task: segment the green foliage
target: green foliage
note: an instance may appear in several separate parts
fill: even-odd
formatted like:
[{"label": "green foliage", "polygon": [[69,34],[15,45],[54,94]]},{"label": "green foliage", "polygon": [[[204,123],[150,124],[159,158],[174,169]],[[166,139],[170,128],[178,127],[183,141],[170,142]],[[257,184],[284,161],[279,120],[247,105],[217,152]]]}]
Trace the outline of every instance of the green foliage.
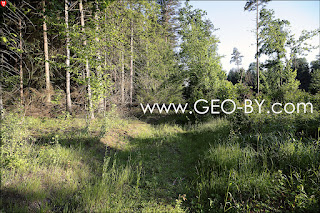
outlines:
[{"label": "green foliage", "polygon": [[289,33],[286,27],[291,24],[286,20],[281,20],[275,18],[273,10],[262,9],[260,12],[260,17],[259,26],[260,30],[259,37],[259,50],[258,55],[264,54],[271,57],[265,64],[265,66],[269,71],[265,72],[267,81],[265,82],[269,91],[274,91],[278,90],[287,79],[285,76],[285,72],[287,66],[283,63],[283,60],[286,56],[286,45]]},{"label": "green foliage", "polygon": [[[319,33],[317,29],[309,32],[304,30],[298,40],[295,40],[294,35],[291,35],[289,30],[290,24],[287,20],[283,20],[275,18],[274,11],[263,8],[260,12],[259,29],[259,49],[258,56],[263,54],[269,56],[269,58],[264,64],[265,71],[261,72],[261,76],[262,84],[261,88],[264,93],[277,100],[283,100],[284,93],[297,91],[298,87],[302,88],[307,91],[310,79],[308,65],[306,70],[298,65],[304,62],[297,58],[298,55],[303,55],[305,51],[309,51],[315,47],[310,46],[307,41]],[[288,47],[291,52],[289,60],[287,57]],[[299,81],[301,79],[301,87]]]},{"label": "green foliage", "polygon": [[140,77],[136,80],[137,96],[137,100],[142,103],[155,102],[163,103],[168,102],[179,102],[182,98],[182,82],[183,80],[178,65],[178,59],[172,47],[172,43],[167,40],[168,33],[167,32],[168,29],[163,27],[158,21],[156,17],[160,16],[160,11],[157,5],[149,4],[151,5],[146,4],[145,16],[138,16],[142,18],[138,23],[142,25],[137,26],[139,31],[139,49],[146,56],[143,58],[137,58],[137,62],[144,65],[140,66],[139,73]]},{"label": "green foliage", "polygon": [[182,40],[180,54],[183,72],[186,79],[186,97],[192,102],[196,101],[199,98],[213,97],[217,92],[217,91],[222,84],[222,80],[226,77],[224,72],[221,70],[220,57],[217,52],[217,45],[219,41],[213,34],[214,29],[212,23],[208,20],[204,20],[205,12],[198,9],[192,9],[192,6],[186,3],[186,6],[180,10],[179,22],[181,27],[179,33]]},{"label": "green foliage", "polygon": [[230,70],[227,77],[227,80],[233,82],[231,83],[235,84],[239,82],[240,82],[241,77],[241,73],[237,70],[233,68],[233,69]]},{"label": "green foliage", "polygon": [[[244,9],[247,10],[252,11],[257,10],[257,2],[259,6],[260,4],[260,6],[272,0],[248,0],[245,5]],[[259,12],[258,10],[257,12]]]},{"label": "green foliage", "polygon": [[56,105],[60,105],[62,102],[62,100],[64,93],[62,90],[56,90],[54,93],[53,97],[52,98],[51,103],[55,104]]},{"label": "green foliage", "polygon": [[250,99],[254,96],[251,96],[251,94],[250,87],[244,84],[240,83],[239,83],[235,85],[237,97],[240,102],[242,102],[246,99]]},{"label": "green foliage", "polygon": [[308,43],[308,39],[309,40],[320,33],[319,29],[310,31],[303,30],[302,32],[298,39],[296,39],[295,40],[294,35],[290,35],[289,39],[288,40],[288,46],[290,47],[291,51],[291,57],[295,58],[296,59],[300,54],[300,56],[304,56],[306,55],[305,52],[309,52],[313,49],[319,48],[316,46],[314,46]]},{"label": "green foliage", "polygon": [[260,55],[262,54],[271,55],[275,53],[278,60],[284,57],[285,57],[285,45],[287,40],[288,34],[286,27],[290,25],[290,23],[286,20],[284,20],[276,19],[274,15],[274,11],[263,8],[260,12],[260,16],[259,27],[260,28],[259,39],[260,48],[258,54]]},{"label": "green foliage", "polygon": [[238,96],[237,90],[237,86],[234,86],[231,82],[224,80],[221,83],[221,85],[219,85],[218,90],[213,97],[216,97],[221,100],[230,99],[232,99],[237,100]]},{"label": "green foliage", "polygon": [[304,89],[302,90],[308,91],[310,83],[311,77],[310,72],[309,65],[306,59],[304,58],[300,58],[296,59],[297,58],[293,59],[292,64],[293,64],[292,69],[298,70],[297,71],[297,78],[300,82],[301,83],[299,87],[299,89]]},{"label": "green foliage", "polygon": [[320,109],[320,92],[317,93],[313,95],[311,95],[311,100],[310,98],[311,102],[312,104],[313,102],[315,109],[319,111]]},{"label": "green foliage", "polygon": [[316,93],[318,92],[319,94],[320,88],[320,69],[316,69],[318,70],[314,70],[311,74],[311,79],[310,88],[311,92]]}]

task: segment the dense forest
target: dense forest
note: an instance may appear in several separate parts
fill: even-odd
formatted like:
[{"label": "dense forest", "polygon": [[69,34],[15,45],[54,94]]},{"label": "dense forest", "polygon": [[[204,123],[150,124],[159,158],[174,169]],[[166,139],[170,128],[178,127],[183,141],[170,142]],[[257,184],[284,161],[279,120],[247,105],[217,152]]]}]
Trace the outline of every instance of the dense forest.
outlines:
[{"label": "dense forest", "polygon": [[[1,212],[319,212],[320,205],[320,54],[310,63],[305,57],[311,50],[319,50],[319,46],[312,45],[309,41],[319,35],[320,29],[293,34],[289,20],[279,19],[274,10],[268,8],[269,0],[249,0],[243,2],[243,10],[256,15],[254,28],[256,54],[248,68],[242,68],[242,51],[235,46],[231,55],[223,56],[219,55],[219,41],[214,24],[206,16],[206,11],[194,8],[188,1],[168,0],[147,1],[103,0],[28,0],[6,1],[7,5],[0,8],[1,71],[0,76],[1,148]],[[236,110],[229,103],[213,112],[213,102],[227,100],[246,109],[249,101],[251,112]],[[229,71],[223,70],[221,57],[228,57],[235,67]],[[152,113],[143,111],[143,105],[164,104]],[[181,104],[186,106],[185,111],[167,111],[166,106]],[[198,104],[199,111],[191,107]],[[207,113],[195,113],[207,109]]]}]

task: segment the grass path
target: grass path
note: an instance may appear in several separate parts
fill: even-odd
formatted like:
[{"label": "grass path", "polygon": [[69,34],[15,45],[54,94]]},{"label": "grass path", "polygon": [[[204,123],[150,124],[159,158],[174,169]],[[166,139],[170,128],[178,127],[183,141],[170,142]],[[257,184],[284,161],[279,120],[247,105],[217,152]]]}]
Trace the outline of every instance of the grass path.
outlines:
[{"label": "grass path", "polygon": [[183,202],[188,203],[190,198],[196,194],[191,187],[193,182],[197,177],[196,169],[201,158],[209,148],[209,144],[227,137],[229,130],[227,126],[227,122],[220,120],[216,120],[212,122],[198,127],[193,127],[188,129],[173,125],[164,124],[156,125],[147,124],[140,121],[134,121],[126,126],[124,131],[117,131],[122,133],[125,137],[119,136],[118,140],[109,135],[114,135],[114,131],[110,130],[111,134],[107,134],[101,140],[116,153],[118,159],[124,163],[128,162],[128,156],[133,162],[138,163],[142,166],[142,180],[139,188],[143,198],[142,204],[147,202],[147,206],[141,206],[147,210],[154,205],[154,210],[175,211],[180,211],[179,204]]},{"label": "grass path", "polygon": [[5,212],[36,212],[41,211],[48,212],[52,211],[79,212],[83,211],[104,212],[184,212],[192,192],[190,188],[196,174],[196,167],[201,154],[208,148],[208,139],[214,139],[215,133],[211,129],[206,132],[205,128],[201,131],[193,127],[188,129],[176,125],[162,124],[150,124],[136,119],[126,120],[111,116],[105,119],[97,119],[86,127],[84,119],[44,119],[28,117],[13,116],[2,124],[6,127],[3,131],[9,134],[2,139],[12,145],[8,149],[12,156],[6,164],[7,169],[2,169],[1,191],[4,198],[1,203],[1,209]]}]

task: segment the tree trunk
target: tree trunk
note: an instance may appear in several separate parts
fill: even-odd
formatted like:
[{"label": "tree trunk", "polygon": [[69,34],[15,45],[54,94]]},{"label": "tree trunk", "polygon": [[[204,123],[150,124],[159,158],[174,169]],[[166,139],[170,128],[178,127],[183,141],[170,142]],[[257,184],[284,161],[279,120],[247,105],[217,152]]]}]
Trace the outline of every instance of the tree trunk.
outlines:
[{"label": "tree trunk", "polygon": [[[91,88],[90,81],[90,75],[89,62],[86,56],[86,62],[85,66],[87,81],[88,81],[87,85],[88,103],[90,118],[93,119],[94,119],[94,114],[92,100]],[[87,44],[86,38],[85,35],[85,27],[84,14],[82,0],[79,0],[79,3],[80,17],[81,15],[80,20],[82,29],[81,29],[84,36],[84,37],[83,45],[85,49],[85,47]]]},{"label": "tree trunk", "polygon": [[[243,81],[243,71],[242,70],[240,71],[240,69],[238,64],[238,73],[240,73],[241,74],[241,77],[240,77],[240,82],[242,84]],[[241,72],[241,73],[240,72]]]},{"label": "tree trunk", "polygon": [[283,76],[281,75],[283,75],[282,71],[283,69],[280,56],[278,53],[277,56],[279,65],[279,69],[280,73],[279,72],[280,76],[280,86],[281,88],[282,84],[283,78],[282,80]]},{"label": "tree trunk", "polygon": [[123,106],[125,101],[124,92],[124,52],[122,51],[120,52],[121,56],[121,67],[122,65],[121,72],[121,103]]},{"label": "tree trunk", "polygon": [[4,107],[3,106],[2,91],[2,86],[0,82],[0,120],[4,119],[3,118],[3,111]]},{"label": "tree trunk", "polygon": [[22,60],[22,30],[21,32],[22,28],[21,17],[19,20],[19,41],[20,57],[19,69],[20,77],[20,101],[22,107],[24,103],[23,84],[23,77]]},{"label": "tree trunk", "polygon": [[68,18],[68,0],[65,0],[65,15],[66,33],[66,109],[70,114],[72,111],[71,106],[71,102],[70,85],[70,47],[69,49],[70,41],[69,33]]},{"label": "tree trunk", "polygon": [[[96,35],[97,35],[95,39],[97,45],[100,41],[98,36],[99,28],[99,19],[98,15],[99,9],[98,1],[95,2],[96,6],[96,10],[94,18],[95,18],[96,24]],[[99,82],[102,81],[102,76],[101,59],[101,53],[99,49],[97,52],[97,60],[99,65],[98,65],[96,70],[97,72],[97,76],[99,80]],[[99,101],[98,106],[98,112],[100,112],[104,110],[104,100],[102,97]],[[101,84],[100,82],[100,86],[102,86]]]},{"label": "tree trunk", "polygon": [[92,94],[91,87],[90,78],[91,80],[90,74],[89,63],[87,59],[86,64],[86,72],[88,83],[87,87],[89,107],[90,114],[90,118],[93,119],[94,119],[94,112],[92,100]]},{"label": "tree trunk", "polygon": [[133,93],[133,20],[131,20],[131,33],[130,44],[131,48],[130,65],[130,105],[132,105]]},{"label": "tree trunk", "polygon": [[[3,101],[2,94],[3,96],[2,85],[0,81],[0,118],[2,121],[3,117],[3,109],[4,111]],[[1,64],[4,64],[3,53],[0,55],[2,56],[1,59]],[[1,76],[3,79],[3,72],[1,72]]]},{"label": "tree trunk", "polygon": [[51,88],[50,79],[49,62],[48,44],[47,32],[46,17],[45,13],[46,11],[45,4],[45,0],[42,1],[43,7],[43,29],[44,47],[45,65],[45,69],[46,87],[46,102],[49,103],[51,102]]},{"label": "tree trunk", "polygon": [[117,74],[117,70],[115,67],[113,70],[113,82],[114,80],[113,93],[111,94],[117,95],[118,87]]},{"label": "tree trunk", "polygon": [[257,92],[259,96],[259,86],[260,82],[259,77],[259,62],[258,49],[259,43],[258,45],[259,40],[259,36],[258,32],[259,26],[259,13],[258,4],[258,0],[256,0],[257,11],[256,18],[256,44],[257,42],[256,47],[257,56],[256,54],[257,71]]}]

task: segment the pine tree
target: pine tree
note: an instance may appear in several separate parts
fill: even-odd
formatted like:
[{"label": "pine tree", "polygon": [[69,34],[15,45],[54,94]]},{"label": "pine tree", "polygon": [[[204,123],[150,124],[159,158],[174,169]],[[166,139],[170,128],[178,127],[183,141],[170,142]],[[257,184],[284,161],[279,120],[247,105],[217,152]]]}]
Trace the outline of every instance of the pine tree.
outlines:
[{"label": "pine tree", "polygon": [[247,1],[245,6],[244,9],[245,10],[253,11],[256,10],[256,62],[257,80],[257,93],[259,94],[260,81],[259,78],[260,77],[259,70],[259,53],[258,55],[259,49],[259,8],[260,4],[261,6],[271,0],[250,0],[248,1]]},{"label": "pine tree", "polygon": [[[240,73],[240,64],[241,66],[243,56],[241,54],[236,47],[235,49],[234,47],[232,55],[230,62],[230,63],[234,62],[236,64],[238,69],[238,73]],[[241,84],[242,82],[243,76],[243,72],[241,72],[240,77],[241,75],[240,80]]]}]

